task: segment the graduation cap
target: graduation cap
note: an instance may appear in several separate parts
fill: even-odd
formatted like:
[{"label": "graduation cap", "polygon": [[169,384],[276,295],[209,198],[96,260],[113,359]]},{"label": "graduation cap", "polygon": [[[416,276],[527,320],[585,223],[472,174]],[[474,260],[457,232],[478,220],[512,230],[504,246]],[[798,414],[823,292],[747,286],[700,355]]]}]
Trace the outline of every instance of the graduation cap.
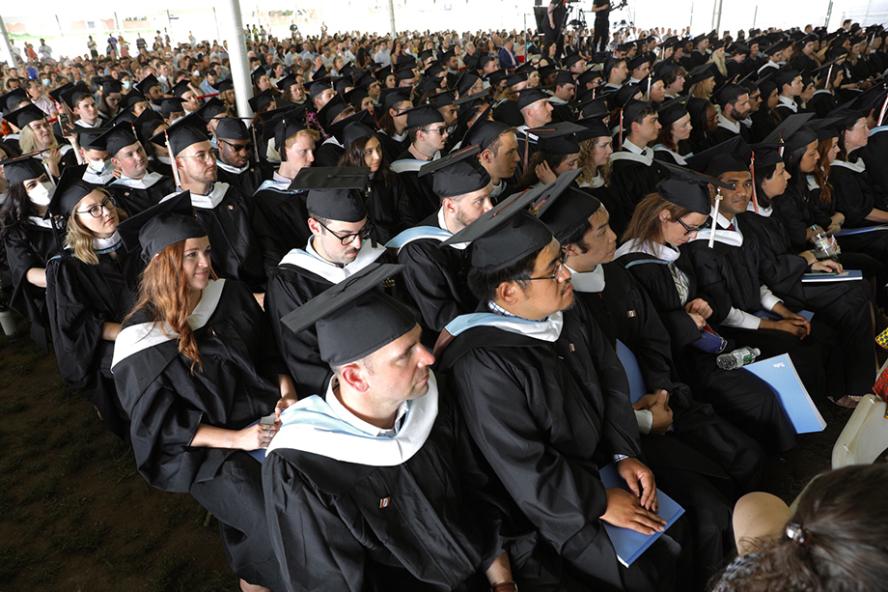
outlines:
[{"label": "graduation cap", "polygon": [[190,114],[174,123],[167,129],[157,134],[150,138],[150,142],[163,147],[169,143],[170,156],[175,157],[191,145],[202,142],[208,142],[209,138],[205,131],[205,125],[201,119],[194,114]]},{"label": "graduation cap", "polygon": [[219,120],[215,130],[215,134],[217,138],[227,140],[250,140],[251,137],[246,125],[240,118],[228,117],[224,117]]},{"label": "graduation cap", "polygon": [[194,113],[206,123],[208,123],[218,116],[227,113],[227,108],[224,103],[214,96],[197,109]]},{"label": "graduation cap", "polygon": [[559,86],[568,84],[575,85],[576,82],[572,74],[568,71],[564,70],[561,70],[557,72],[554,82],[555,86]]},{"label": "graduation cap", "polygon": [[297,84],[297,79],[296,75],[291,73],[277,81],[275,85],[279,90],[284,91],[289,87],[293,85]]},{"label": "graduation cap", "polygon": [[107,127],[112,127],[119,123],[125,123],[134,124],[136,120],[136,116],[127,109],[122,110],[109,121]]},{"label": "graduation cap", "polygon": [[233,80],[229,79],[225,79],[217,82],[215,86],[216,90],[220,93],[224,92],[228,90],[233,90]]},{"label": "graduation cap", "polygon": [[124,96],[121,102],[123,109],[127,110],[131,110],[135,105],[141,102],[148,102],[148,99],[144,95],[137,91],[132,90]]},{"label": "graduation cap", "polygon": [[688,98],[674,98],[663,102],[657,109],[658,116],[658,120],[663,127],[666,127],[677,121],[688,114],[687,106]]},{"label": "graduation cap", "polygon": [[17,110],[22,103],[30,103],[30,100],[25,90],[21,88],[17,88],[0,95],[0,111],[7,112]]},{"label": "graduation cap", "polygon": [[410,88],[399,87],[401,88],[382,89],[380,95],[380,100],[386,112],[392,107],[393,109],[398,102],[409,101],[411,92]]},{"label": "graduation cap", "polygon": [[38,178],[47,173],[40,161],[30,156],[22,156],[0,162],[3,167],[4,176],[10,186],[24,183],[25,181]]},{"label": "graduation cap", "polygon": [[80,147],[86,149],[106,151],[107,147],[103,136],[109,130],[106,128],[84,128],[77,126],[77,140]]},{"label": "graduation cap", "polygon": [[705,80],[709,78],[715,78],[717,71],[712,63],[707,63],[696,67],[689,71],[686,82],[689,87]]},{"label": "graduation cap", "polygon": [[349,115],[337,121],[326,126],[324,129],[342,143],[345,127],[353,123],[359,123],[368,126],[376,126],[373,118],[367,110],[356,110]]},{"label": "graduation cap", "polygon": [[783,68],[774,73],[774,81],[778,88],[778,89],[782,89],[783,85],[791,84],[795,78],[801,75],[800,71],[790,68]]},{"label": "graduation cap", "polygon": [[597,68],[590,68],[584,72],[577,78],[576,83],[578,86],[583,87],[597,78],[602,78],[603,74],[601,70]]},{"label": "graduation cap", "polygon": [[116,155],[118,151],[137,142],[137,140],[133,132],[132,124],[120,122],[102,133],[97,140],[103,145],[105,150],[112,156]]},{"label": "graduation cap", "polygon": [[481,149],[477,146],[471,145],[452,153],[445,157],[431,162],[420,168],[419,175],[421,177],[432,174],[432,181],[433,191],[439,198],[455,197],[478,191],[488,186],[491,180],[490,175],[478,164],[475,157]]},{"label": "graduation cap", "polygon": [[142,94],[147,96],[150,89],[154,87],[160,87],[161,85],[159,81],[153,74],[150,74],[144,78],[140,81],[138,83],[134,84],[134,88]]},{"label": "graduation cap", "polygon": [[363,123],[357,121],[355,122],[350,122],[345,125],[342,132],[342,142],[346,149],[352,146],[354,142],[360,139],[367,138],[375,134],[375,130],[371,127]]},{"label": "graduation cap", "polygon": [[344,94],[343,99],[356,110],[361,109],[364,99],[368,97],[368,90],[364,87],[356,87]]},{"label": "graduation cap", "polygon": [[318,119],[322,126],[326,129],[330,127],[335,119],[338,116],[351,107],[351,105],[344,100],[341,95],[337,94],[320,109],[317,114]]},{"label": "graduation cap", "polygon": [[41,120],[47,117],[46,113],[32,103],[28,103],[28,105],[5,114],[4,118],[13,123],[18,129],[24,129],[29,123]]},{"label": "graduation cap", "polygon": [[514,129],[507,124],[497,121],[492,121],[482,116],[468,129],[463,139],[463,146],[474,145],[478,147],[480,151],[485,150],[505,132]]},{"label": "graduation cap", "polygon": [[540,138],[538,144],[540,151],[548,154],[565,155],[579,153],[580,149],[579,144],[573,134],[586,132],[586,128],[573,122],[556,122],[543,127],[528,129],[526,133],[531,134]]},{"label": "graduation cap", "polygon": [[338,94],[343,95],[348,87],[353,87],[353,83],[351,79],[346,77],[340,77],[334,81],[333,85],[334,89]]},{"label": "graduation cap", "polygon": [[511,196],[484,214],[471,224],[444,241],[442,245],[467,242],[473,242],[471,261],[473,267],[486,273],[490,273],[507,268],[547,246],[553,240],[553,233],[544,223],[527,211],[527,207],[535,202],[542,213],[572,184],[581,171],[577,170],[560,175],[552,184],[540,186]]},{"label": "graduation cap", "polygon": [[469,91],[479,79],[481,78],[474,74],[469,72],[463,72],[457,80],[456,85],[458,92],[462,95]]},{"label": "graduation cap", "polygon": [[687,163],[690,168],[710,176],[717,177],[726,172],[748,171],[748,166],[737,154],[743,141],[739,136],[735,136],[704,151],[693,155],[687,159]]},{"label": "graduation cap", "polygon": [[314,80],[308,85],[308,91],[309,97],[313,99],[329,89],[334,90],[332,81],[330,77],[325,76]]},{"label": "graduation cap", "polygon": [[354,275],[334,285],[281,318],[282,323],[292,331],[298,333],[314,325],[317,333],[320,358],[332,367],[337,367],[360,360],[399,338],[416,327],[416,317],[405,305],[376,289],[387,279],[402,272],[403,266],[388,264],[372,264]]},{"label": "graduation cap", "polygon": [[785,119],[769,134],[764,138],[763,143],[770,144],[782,143],[813,118],[814,113],[800,113],[791,115]]},{"label": "graduation cap", "polygon": [[688,211],[707,215],[711,213],[708,193],[706,187],[711,184],[716,187],[730,190],[735,189],[735,184],[722,182],[718,178],[698,172],[692,169],[667,163],[661,163],[669,174],[669,177],[658,182],[657,191],[664,199]]},{"label": "graduation cap", "polygon": [[160,125],[166,124],[162,116],[152,109],[145,109],[136,119],[136,128],[140,141],[147,142],[153,136],[155,131]]},{"label": "graduation cap", "polygon": [[280,155],[282,161],[286,161],[286,151],[284,147],[287,139],[293,136],[306,128],[305,123],[299,112],[291,110],[287,110],[279,116],[269,120],[269,125],[273,124],[274,134],[275,149]]},{"label": "graduation cap", "polygon": [[263,75],[267,75],[267,71],[264,66],[260,65],[250,73],[251,80],[253,84],[257,84]]},{"label": "graduation cap", "polygon": [[122,84],[117,80],[110,77],[106,77],[102,82],[101,86],[102,92],[105,96],[115,93],[121,93],[122,89]]},{"label": "graduation cap", "polygon": [[763,54],[770,56],[789,47],[792,41],[786,40],[780,40],[766,48],[762,50]]},{"label": "graduation cap", "polygon": [[161,112],[166,118],[175,113],[184,112],[184,107],[182,106],[183,100],[177,97],[164,97],[161,102]]},{"label": "graduation cap", "polygon": [[65,84],[50,91],[49,90],[49,95],[55,102],[59,103],[63,103],[62,95],[65,94],[75,87],[72,83],[65,83]]},{"label": "graduation cap", "polygon": [[546,100],[544,101],[549,101],[549,95],[538,89],[532,88],[523,90],[518,96],[517,103],[519,110],[524,108],[536,102]]},{"label": "graduation cap", "polygon": [[362,167],[303,167],[290,184],[290,189],[308,189],[307,208],[310,215],[317,217],[344,222],[359,222],[366,218],[365,194],[369,184],[369,170]]},{"label": "graduation cap", "polygon": [[398,81],[409,80],[416,78],[416,74],[413,68],[413,64],[411,64],[396,70],[395,75]]},{"label": "graduation cap", "polygon": [[573,66],[579,62],[584,60],[583,56],[577,53],[575,53],[568,56],[563,60],[563,64],[565,68],[569,69]]},{"label": "graduation cap", "polygon": [[80,101],[87,97],[91,97],[92,93],[85,83],[80,82],[59,94],[62,100],[69,108],[74,109]]},{"label": "graduation cap", "polygon": [[518,127],[524,124],[524,119],[517,102],[512,100],[503,100],[493,108],[493,115],[494,119],[513,127]]},{"label": "graduation cap", "polygon": [[444,91],[433,96],[429,99],[428,103],[434,107],[439,109],[449,105],[454,105],[456,101],[454,93],[451,91]]},{"label": "graduation cap", "polygon": [[270,105],[276,105],[276,101],[275,96],[271,90],[272,89],[267,89],[259,93],[248,100],[250,106],[254,113],[261,113],[267,110]]},{"label": "graduation cap", "polygon": [[558,199],[551,202],[545,210],[538,216],[544,222],[562,245],[575,240],[584,230],[588,223],[588,218],[601,208],[601,202],[594,196],[586,192],[568,188]]},{"label": "graduation cap", "polygon": [[443,123],[444,119],[438,110],[428,105],[421,105],[419,106],[410,108],[399,112],[398,115],[407,115],[407,128],[413,128],[422,127],[436,123]]},{"label": "graduation cap", "polygon": [[501,81],[508,80],[509,76],[505,71],[501,70],[497,70],[485,76],[485,80],[488,82],[491,87],[497,87]]},{"label": "graduation cap", "polygon": [[128,252],[134,252],[140,248],[142,260],[148,262],[168,246],[190,238],[198,238],[207,236],[207,232],[194,218],[191,202],[190,191],[184,191],[120,222],[118,231]]},{"label": "graduation cap", "polygon": [[463,96],[455,100],[453,104],[457,106],[461,106],[477,101],[485,101],[489,99],[489,92],[486,90],[484,90],[476,93]]},{"label": "graduation cap", "polygon": [[651,61],[650,55],[642,53],[628,61],[627,65],[631,71],[640,67],[644,64]]},{"label": "graduation cap", "polygon": [[48,208],[49,213],[62,216],[68,218],[81,199],[100,186],[85,182],[82,178],[88,167],[84,164],[65,167],[59,180],[56,184]]}]

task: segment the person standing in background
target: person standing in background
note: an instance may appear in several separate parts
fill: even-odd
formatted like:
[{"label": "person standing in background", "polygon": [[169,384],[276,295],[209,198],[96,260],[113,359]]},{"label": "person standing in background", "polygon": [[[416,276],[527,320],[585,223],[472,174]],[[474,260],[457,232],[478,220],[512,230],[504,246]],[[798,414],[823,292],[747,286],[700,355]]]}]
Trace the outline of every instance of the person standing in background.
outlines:
[{"label": "person standing in background", "polygon": [[611,4],[609,0],[594,0],[592,10],[595,14],[593,37],[593,51],[602,52],[606,49],[609,37],[609,13],[611,9]]}]

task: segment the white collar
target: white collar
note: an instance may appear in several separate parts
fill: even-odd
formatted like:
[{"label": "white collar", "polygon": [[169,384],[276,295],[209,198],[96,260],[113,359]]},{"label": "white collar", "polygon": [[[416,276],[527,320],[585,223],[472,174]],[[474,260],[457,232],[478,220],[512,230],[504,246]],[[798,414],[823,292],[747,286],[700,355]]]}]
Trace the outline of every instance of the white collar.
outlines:
[{"label": "white collar", "polygon": [[497,184],[493,186],[491,193],[491,198],[499,197],[505,190],[506,184],[504,180],[500,180]]},{"label": "white collar", "polygon": [[109,252],[117,249],[121,244],[121,238],[116,229],[112,236],[105,238],[93,237],[92,244],[94,251],[99,252]]},{"label": "white collar", "polygon": [[723,115],[724,114],[719,113],[717,117],[718,117],[718,126],[728,130],[736,134],[740,134],[741,128],[740,122],[730,120]]},{"label": "white collar", "polygon": [[249,164],[242,167],[235,167],[227,164],[223,162],[219,159],[217,159],[217,166],[222,169],[230,173],[235,174],[241,174],[245,172],[249,169]]},{"label": "white collar", "polygon": [[123,185],[135,189],[148,189],[165,177],[162,174],[154,172],[149,172],[140,179],[135,179],[124,176],[122,176],[111,184],[113,185]]},{"label": "white collar", "polygon": [[99,127],[102,122],[100,118],[97,118],[95,123],[89,124],[82,119],[78,119],[75,123],[80,127],[91,129]]},{"label": "white collar", "polygon": [[444,329],[455,337],[465,331],[474,327],[486,326],[548,342],[553,343],[559,338],[563,327],[563,313],[559,311],[542,321],[536,321],[525,319],[515,316],[508,316],[492,312],[483,312],[461,315],[452,320]]},{"label": "white collar", "polygon": [[[714,241],[731,246],[740,247],[743,245],[743,235],[739,228],[739,224],[736,218],[731,222],[720,213],[718,213],[716,218],[717,222],[714,226],[707,228],[700,229],[696,237],[693,241],[708,241],[714,234]],[[726,229],[733,224],[734,230]]]},{"label": "white collar", "polygon": [[155,157],[158,162],[168,165],[172,166],[172,161],[170,157],[168,156],[158,155]]},{"label": "white collar", "polygon": [[44,228],[52,229],[53,227],[52,222],[50,218],[44,218],[37,216],[28,216],[28,221],[32,224]]},{"label": "white collar", "polygon": [[[653,162],[654,158],[653,150],[647,149],[641,152],[636,152],[631,150],[621,150],[613,152],[609,159],[611,163],[621,160],[629,160],[643,164],[646,166],[651,166]],[[626,148],[628,144],[637,151],[641,149],[625,140],[623,147]]]},{"label": "white collar", "polygon": [[602,265],[598,265],[592,271],[586,272],[579,272],[573,269],[568,266],[567,268],[571,274],[571,284],[576,291],[583,293],[599,293],[603,291],[605,287],[605,279],[604,270]]},{"label": "white collar", "polygon": [[778,99],[778,103],[788,108],[795,113],[798,111],[798,106],[796,102],[792,98],[780,95]]},{"label": "white collar", "polygon": [[630,253],[643,253],[664,261],[673,262],[677,260],[680,255],[680,251],[670,246],[662,244],[649,242],[641,242],[636,239],[631,239],[619,247],[615,254],[615,259]]},{"label": "white collar", "polygon": [[96,185],[106,185],[114,179],[113,170],[100,175],[87,169],[82,176],[82,180],[88,183]]},{"label": "white collar", "polygon": [[327,144],[332,144],[340,148],[345,148],[342,144],[336,137],[331,135],[331,136],[326,139],[322,144],[322,145]]},{"label": "white collar", "polygon": [[747,206],[747,211],[768,218],[773,214],[773,206],[763,206],[759,203],[757,211],[751,199]]},{"label": "white collar", "polygon": [[222,182],[216,182],[212,190],[209,195],[202,195],[190,192],[192,206],[201,209],[213,209],[221,203],[225,197],[229,188],[229,184]]},{"label": "white collar", "polygon": [[335,415],[353,427],[374,437],[389,437],[396,436],[399,430],[401,420],[406,415],[408,408],[407,401],[402,402],[398,409],[394,423],[392,428],[381,428],[363,420],[355,415],[347,409],[336,394],[335,390],[338,379],[334,377],[330,380],[325,398],[326,402]]},{"label": "white collar", "polygon": [[598,171],[595,176],[587,181],[583,181],[579,184],[581,188],[591,188],[593,189],[602,187],[605,184],[604,179],[602,174]]},{"label": "white collar", "polygon": [[866,172],[865,162],[859,158],[853,162],[842,160],[834,160],[831,164],[831,166],[837,166],[851,170],[858,173]]},{"label": "white collar", "polygon": [[806,177],[806,183],[809,190],[819,189],[820,187],[819,183],[814,175],[808,174]]},{"label": "white collar", "polygon": [[292,249],[280,261],[279,265],[292,265],[319,275],[333,284],[337,284],[357,273],[376,261],[385,251],[385,247],[378,247],[367,241],[363,243],[354,261],[343,267],[337,266],[322,258],[314,249],[310,238],[305,249]]},{"label": "white collar", "polygon": [[678,165],[685,166],[687,165],[687,161],[683,156],[669,148],[663,144],[656,144],[653,148],[655,152],[657,151],[666,152],[670,154]]},{"label": "white collar", "polygon": [[[443,208],[439,208],[437,215],[437,219],[439,228],[450,233],[451,235],[454,234],[447,226],[445,220]],[[458,250],[464,250],[472,243],[468,242],[463,242],[461,243],[454,243],[449,246]]]},{"label": "white collar", "polygon": [[[427,394],[406,402],[404,414],[399,416],[402,420],[399,429],[381,431],[374,426],[372,431],[363,430],[358,422],[364,423],[342,407],[341,412],[335,408],[333,388],[334,380],[329,381],[326,398],[315,395],[304,398],[285,410],[281,416],[282,426],[269,445],[266,455],[277,449],[295,449],[323,456],[335,460],[369,466],[398,466],[410,460],[424,445],[433,427],[438,411],[438,390],[435,375],[430,370]],[[352,416],[351,422],[344,416],[343,412]]]},{"label": "white collar", "polygon": [[[120,331],[115,342],[114,351],[111,365],[112,369],[121,361],[134,354],[144,350],[178,338],[178,334],[167,323],[145,322],[129,326]],[[215,311],[220,299],[225,283],[224,279],[210,281],[204,290],[198,303],[187,319],[188,323],[192,330],[197,330],[204,326]]]}]

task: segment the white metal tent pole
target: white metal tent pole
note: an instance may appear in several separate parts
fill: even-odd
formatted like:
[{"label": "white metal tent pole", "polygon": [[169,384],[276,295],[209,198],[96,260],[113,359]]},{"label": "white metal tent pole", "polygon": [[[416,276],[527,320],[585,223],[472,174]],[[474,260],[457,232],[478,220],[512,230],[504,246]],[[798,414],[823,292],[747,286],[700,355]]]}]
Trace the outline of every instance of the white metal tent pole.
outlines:
[{"label": "white metal tent pole", "polygon": [[395,18],[394,0],[388,0],[390,23],[391,34],[393,38],[397,35],[396,29]]},{"label": "white metal tent pole", "polygon": [[717,16],[716,23],[714,28],[718,33],[721,29],[722,12],[723,4],[723,0],[717,0]]},{"label": "white metal tent pole", "polygon": [[17,66],[11,46],[9,42],[8,34],[4,23],[1,16],[0,18],[0,52],[2,52],[2,59],[11,67],[15,67]]},{"label": "white metal tent pole", "polygon": [[245,42],[243,38],[243,30],[239,0],[230,0],[220,3],[222,14],[221,23],[222,37],[228,44],[227,50],[230,62],[230,70],[236,97],[238,117],[251,117],[253,113],[248,101],[252,96],[252,85],[250,80],[249,63],[247,59]]}]

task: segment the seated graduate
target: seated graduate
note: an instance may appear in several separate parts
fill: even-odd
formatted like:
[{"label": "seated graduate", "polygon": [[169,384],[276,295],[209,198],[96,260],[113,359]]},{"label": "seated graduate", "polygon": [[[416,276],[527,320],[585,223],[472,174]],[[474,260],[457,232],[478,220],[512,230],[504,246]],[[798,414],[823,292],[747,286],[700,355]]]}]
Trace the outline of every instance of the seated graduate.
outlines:
[{"label": "seated graduate", "polygon": [[271,178],[262,183],[251,201],[255,209],[254,233],[261,251],[266,273],[270,273],[289,250],[303,247],[311,234],[307,224],[307,215],[305,201],[307,192],[293,183],[298,173],[303,169],[311,166],[314,161],[314,152],[317,132],[306,127],[302,113],[291,110],[280,113],[271,120],[274,124],[274,148],[280,153],[281,163]]},{"label": "seated graduate", "polygon": [[219,520],[229,564],[246,591],[245,583],[279,590],[279,567],[272,551],[265,521],[259,461],[246,453],[267,446],[279,425],[257,421],[295,401],[295,391],[271,339],[268,321],[245,284],[234,280],[215,279],[206,232],[194,218],[187,191],[121,223],[119,230],[128,250],[139,251],[147,262],[137,302],[125,320],[115,343],[112,370],[122,407],[130,423],[130,437],[138,471],[150,485],[165,491],[189,493]]},{"label": "seated graduate", "polygon": [[251,158],[254,148],[253,139],[245,124],[240,118],[225,117],[219,120],[215,128],[214,136],[216,140],[218,176],[219,181],[238,188],[241,194],[247,197],[252,197],[257,190],[263,179],[261,169],[252,162]]},{"label": "seated graduate", "polygon": [[[175,190],[175,184],[172,178],[148,170],[148,157],[142,144],[135,135],[131,123],[120,122],[103,134],[100,138],[104,143],[114,169],[119,172],[119,176],[108,185],[108,189],[120,208],[124,210],[130,215],[136,214],[159,203],[161,199]],[[150,109],[142,113],[153,113]]]},{"label": "seated graduate", "polygon": [[515,176],[520,160],[517,137],[515,129],[501,122],[488,120],[485,113],[469,129],[463,139],[461,146],[477,145],[480,149],[477,159],[482,168],[487,172],[491,180],[491,201],[496,204],[515,192]]},{"label": "seated graduate", "polygon": [[[612,261],[616,248],[616,236],[610,228],[608,211],[595,199],[580,192],[567,190],[541,217],[562,245],[574,292],[575,312],[584,324],[597,324],[613,347],[619,339],[636,357],[648,392],[633,404],[643,449],[660,485],[688,511],[694,530],[693,552],[686,554],[694,566],[685,571],[692,573],[694,587],[704,589],[707,581],[734,551],[730,523],[731,507],[738,497],[756,486],[761,471],[762,451],[756,441],[716,414],[710,405],[696,402],[689,386],[681,382],[671,356],[671,340],[648,296],[625,269]],[[702,191],[701,187],[687,184],[685,191]]]},{"label": "seated graduate", "polygon": [[317,114],[317,119],[327,136],[317,149],[315,156],[316,166],[330,167],[336,166],[345,151],[342,139],[342,132],[347,124],[352,122],[372,120],[367,111],[363,110],[356,111],[354,107],[345,101],[341,95],[337,94],[334,98],[327,103]]},{"label": "seated graduate", "polygon": [[524,172],[518,182],[518,187],[523,189],[539,184],[547,185],[553,183],[557,177],[566,172],[577,170],[579,166],[580,146],[574,133],[586,130],[582,126],[569,122],[560,122],[530,131],[537,139],[536,149],[532,155]]},{"label": "seated graduate", "polygon": [[155,144],[167,143],[173,157],[182,190],[188,190],[196,219],[201,223],[214,245],[212,256],[215,270],[221,277],[239,280],[248,284],[261,303],[261,296],[265,291],[266,278],[259,249],[254,238],[252,227],[253,206],[237,188],[217,180],[216,160],[209,143],[209,138],[202,129],[201,120],[194,115],[189,115],[175,123],[164,133],[151,139]]},{"label": "seated graduate", "polygon": [[0,238],[6,251],[6,259],[11,274],[12,293],[9,303],[11,308],[30,321],[30,335],[35,344],[44,351],[48,350],[50,338],[45,296],[47,262],[60,251],[61,246],[52,220],[47,216],[53,184],[40,161],[26,156],[8,160],[1,163],[7,184],[7,196],[0,209]]},{"label": "seated graduate", "polygon": [[83,173],[83,181],[93,185],[104,186],[114,180],[114,168],[107,150],[107,146],[102,136],[106,130],[82,128],[77,130],[77,143],[82,162],[88,166]]},{"label": "seated graduate", "polygon": [[657,139],[657,143],[653,146],[655,159],[672,164],[683,166],[687,164],[685,158],[689,156],[690,145],[688,141],[690,137],[693,127],[690,114],[687,109],[687,99],[670,99],[657,108],[658,118],[661,128]]},{"label": "seated graduate", "polygon": [[11,125],[15,131],[19,131],[18,148],[22,154],[34,154],[34,158],[40,160],[54,177],[58,177],[66,166],[77,165],[76,154],[69,142],[60,145],[59,139],[55,136],[44,112],[33,103],[29,102],[25,106],[4,113],[3,119]]},{"label": "seated graduate", "polygon": [[379,132],[383,150],[389,162],[393,162],[410,144],[407,132],[407,110],[414,106],[410,98],[411,92],[408,88],[384,88],[380,93],[379,118]]},{"label": "seated graduate", "polygon": [[751,109],[749,93],[748,89],[741,85],[729,83],[716,91],[715,96],[717,105],[721,108],[717,116],[717,127],[709,135],[712,146],[738,136],[742,137],[746,142],[751,140],[751,132],[742,122],[750,115]]},{"label": "seated graduate", "polygon": [[549,95],[536,88],[524,89],[519,95],[516,104],[524,123],[515,128],[518,146],[518,151],[521,164],[520,170],[522,175],[526,170],[531,155],[537,148],[536,137],[528,133],[527,129],[536,129],[547,125],[552,122],[553,107]]},{"label": "seated graduate", "polygon": [[[656,514],[655,475],[640,461],[641,451],[637,425],[628,397],[625,375],[604,335],[596,328],[581,340],[563,336],[568,324],[582,331],[580,323],[562,312],[574,304],[569,272],[563,263],[560,246],[548,228],[524,209],[533,199],[554,199],[568,183],[548,187],[542,195],[530,191],[517,201],[506,201],[449,240],[453,242],[473,241],[469,282],[481,302],[478,313],[458,317],[448,325],[439,342],[441,369],[450,373],[472,439],[517,507],[511,519],[528,522],[569,567],[571,574],[590,586],[632,590],[672,590],[678,546],[669,536],[662,537],[628,569],[621,566],[604,528],[604,522],[648,534],[662,530],[664,523]],[[612,462],[633,493],[620,489],[605,489],[596,468]]]},{"label": "seated graduate", "polygon": [[622,110],[620,118],[622,125],[622,145],[610,156],[610,186],[625,210],[631,213],[637,203],[646,195],[654,191],[657,183],[662,175],[658,166],[654,161],[654,150],[648,146],[657,140],[661,128],[657,112],[651,104],[643,101],[631,101]]},{"label": "seated graduate", "polygon": [[297,393],[322,393],[332,375],[328,365],[321,360],[314,329],[307,329],[297,334],[287,329],[280,321],[285,315],[334,285],[346,280],[384,256],[386,250],[369,239],[372,229],[363,197],[368,181],[366,168],[318,167],[304,170],[299,176],[300,186],[308,189],[307,209],[308,213],[308,224],[312,234],[303,249],[293,249],[286,254],[269,277],[267,308],[276,340],[285,363],[296,382]]},{"label": "seated graduate", "polygon": [[638,205],[624,237],[626,242],[618,248],[615,255],[618,261],[646,291],[671,337],[674,361],[678,367],[681,379],[706,402],[712,404],[716,411],[751,436],[767,450],[785,451],[795,445],[795,435],[792,427],[767,384],[749,373],[720,370],[716,363],[717,352],[702,345],[701,338],[714,314],[714,305],[702,291],[689,256],[682,257],[679,248],[697,236],[699,227],[707,220],[710,209],[706,193],[688,190],[686,185],[663,181],[658,186],[658,192],[648,196]]},{"label": "seated graduate", "polygon": [[335,375],[325,389],[302,399],[281,414],[282,426],[269,447],[262,471],[270,539],[288,591],[393,590],[489,590],[504,592],[517,590],[498,533],[498,512],[477,496],[487,480],[475,459],[457,406],[451,397],[439,392],[437,380],[430,368],[435,359],[420,342],[420,328],[405,305],[373,289],[397,272],[398,266],[375,265],[302,305],[284,319],[289,331],[299,333],[315,325],[321,358]]},{"label": "seated graduate", "polygon": [[409,109],[400,115],[407,114],[407,131],[411,145],[392,162],[391,168],[398,176],[404,187],[398,207],[398,216],[403,229],[412,227],[436,211],[440,202],[427,178],[423,180],[418,177],[419,170],[425,164],[441,157],[441,152],[444,148],[447,137],[447,127],[439,111],[430,105],[423,105]]},{"label": "seated graduate", "polygon": [[469,265],[470,243],[441,245],[492,208],[490,193],[491,189],[490,176],[474,160],[479,151],[478,146],[467,146],[446,157],[424,166],[419,173],[423,176],[431,173],[433,190],[439,197],[439,210],[416,226],[404,231],[387,243],[387,247],[396,250],[399,263],[404,266],[404,284],[407,292],[421,313],[421,324],[424,331],[423,342],[431,345],[444,327],[458,315],[470,312],[478,305],[466,282]]},{"label": "seated graduate", "polygon": [[55,189],[49,208],[50,214],[60,216],[66,221],[65,250],[46,264],[46,301],[55,354],[61,376],[68,386],[85,390],[108,428],[122,438],[128,438],[128,425],[121,410],[110,369],[115,340],[124,317],[134,305],[143,264],[136,253],[126,253],[117,230],[120,214],[113,199],[104,188],[81,181],[87,165],[67,167]]},{"label": "seated graduate", "polygon": [[381,133],[374,131],[371,127],[360,122],[352,122],[345,126],[342,133],[345,152],[339,162],[339,166],[350,167],[363,167],[369,170],[370,178],[369,193],[366,199],[367,214],[372,227],[372,235],[375,240],[384,243],[393,237],[401,224],[397,217],[397,204],[403,189],[399,176],[391,172],[382,143]]},{"label": "seated graduate", "polygon": [[888,116],[882,115],[882,120],[879,119],[880,113],[874,111],[872,114],[873,124],[870,130],[866,145],[860,151],[861,156],[868,168],[868,173],[873,191],[881,195],[888,195],[888,170],[880,165],[888,160],[888,136],[885,132],[888,128]]}]

